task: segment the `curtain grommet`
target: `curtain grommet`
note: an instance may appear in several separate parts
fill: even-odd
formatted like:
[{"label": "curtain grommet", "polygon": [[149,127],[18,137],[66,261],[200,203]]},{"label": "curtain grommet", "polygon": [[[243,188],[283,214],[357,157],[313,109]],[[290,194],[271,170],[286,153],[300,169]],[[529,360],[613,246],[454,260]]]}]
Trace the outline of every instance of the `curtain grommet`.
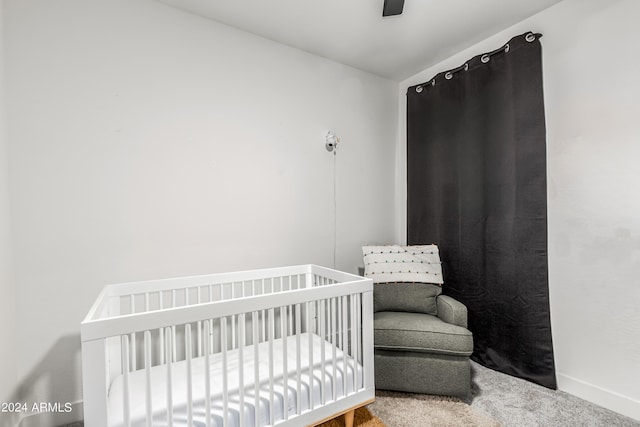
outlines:
[{"label": "curtain grommet", "polygon": [[469,69],[469,65],[470,64],[466,63],[464,65],[464,71],[468,71]]},{"label": "curtain grommet", "polygon": [[451,72],[447,72],[446,74],[445,72],[445,79],[449,80],[452,79],[453,75]]},{"label": "curtain grommet", "polygon": [[417,93],[421,93],[423,91],[423,87],[420,85],[418,86],[417,86],[415,90],[416,90]]},{"label": "curtain grommet", "polygon": [[527,42],[531,42],[535,41],[536,38],[534,34],[533,33],[528,33],[525,37],[525,39]]},{"label": "curtain grommet", "polygon": [[481,62],[486,64],[487,63],[489,62],[490,58],[491,57],[487,54],[483,54],[481,58]]},{"label": "curtain grommet", "polygon": [[435,86],[436,82],[435,79],[436,78],[432,79],[431,84],[433,86]]},{"label": "curtain grommet", "polygon": [[504,50],[505,53],[508,53],[510,49],[510,45],[507,43]]}]

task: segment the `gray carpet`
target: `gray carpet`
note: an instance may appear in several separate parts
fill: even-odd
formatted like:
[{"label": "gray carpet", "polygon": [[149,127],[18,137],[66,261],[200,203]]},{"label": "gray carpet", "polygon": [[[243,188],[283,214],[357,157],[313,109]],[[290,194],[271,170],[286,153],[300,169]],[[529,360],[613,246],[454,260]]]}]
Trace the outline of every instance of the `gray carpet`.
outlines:
[{"label": "gray carpet", "polygon": [[522,427],[535,426],[556,427],[577,426],[592,427],[601,426],[614,427],[640,427],[640,422],[596,405],[564,392],[551,390],[511,376],[499,373],[472,362],[472,378],[471,407],[482,411],[508,427],[512,426]]},{"label": "gray carpet", "polygon": [[480,411],[474,409],[460,399],[449,397],[383,391],[377,390],[375,402],[367,406],[370,412],[377,417],[389,427],[431,427],[454,426],[500,427],[499,423]]},{"label": "gray carpet", "polygon": [[472,362],[472,386],[471,395],[467,402],[452,398],[380,391],[376,393],[376,401],[369,406],[370,411],[390,427],[453,427],[460,426],[493,427],[497,426],[514,427],[574,427],[640,427],[640,422],[616,413],[561,391],[554,391],[483,367]]}]

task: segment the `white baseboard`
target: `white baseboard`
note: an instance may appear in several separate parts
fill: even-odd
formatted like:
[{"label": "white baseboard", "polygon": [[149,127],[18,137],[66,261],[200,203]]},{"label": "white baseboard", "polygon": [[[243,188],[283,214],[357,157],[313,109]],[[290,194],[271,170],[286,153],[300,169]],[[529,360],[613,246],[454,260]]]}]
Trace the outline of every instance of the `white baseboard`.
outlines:
[{"label": "white baseboard", "polygon": [[558,389],[573,395],[634,419],[640,421],[640,401],[586,382],[557,372]]},{"label": "white baseboard", "polygon": [[61,412],[53,413],[49,412],[35,413],[28,414],[20,419],[18,424],[14,427],[47,427],[60,426],[80,421],[83,419],[83,401],[78,401],[71,404],[72,410],[69,412]]}]

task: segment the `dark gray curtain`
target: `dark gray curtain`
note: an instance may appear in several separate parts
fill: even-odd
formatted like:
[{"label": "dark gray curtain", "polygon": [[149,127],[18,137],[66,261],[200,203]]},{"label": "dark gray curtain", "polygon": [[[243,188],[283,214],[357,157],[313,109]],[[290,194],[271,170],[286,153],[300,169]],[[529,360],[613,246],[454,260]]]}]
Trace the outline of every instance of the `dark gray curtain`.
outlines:
[{"label": "dark gray curtain", "polygon": [[549,308],[547,253],[546,145],[543,97],[540,34],[529,33],[515,37],[503,47],[486,55],[478,55],[450,74],[442,73],[422,85],[411,87],[407,91],[408,244],[439,244],[445,277],[444,292],[466,304],[469,311],[469,329],[473,332],[475,345],[473,359],[486,366],[552,388],[556,386]]}]

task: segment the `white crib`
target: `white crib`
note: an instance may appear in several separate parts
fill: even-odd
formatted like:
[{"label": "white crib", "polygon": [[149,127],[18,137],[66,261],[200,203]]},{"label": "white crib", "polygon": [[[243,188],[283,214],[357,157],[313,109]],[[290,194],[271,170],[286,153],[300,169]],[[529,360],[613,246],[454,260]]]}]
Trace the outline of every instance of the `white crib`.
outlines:
[{"label": "white crib", "polygon": [[104,288],[81,325],[84,409],[86,427],[152,427],[169,426],[246,427],[315,425],[344,413],[349,426],[355,409],[374,400],[372,280],[313,265],[299,266],[111,285]]}]

